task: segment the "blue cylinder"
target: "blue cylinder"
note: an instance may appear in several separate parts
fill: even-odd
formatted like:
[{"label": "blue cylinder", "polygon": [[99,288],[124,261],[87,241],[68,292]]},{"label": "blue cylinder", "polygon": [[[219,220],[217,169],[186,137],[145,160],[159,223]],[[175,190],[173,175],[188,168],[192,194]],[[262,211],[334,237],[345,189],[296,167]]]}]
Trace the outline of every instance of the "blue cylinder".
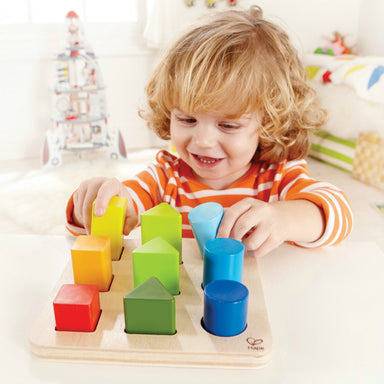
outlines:
[{"label": "blue cylinder", "polygon": [[231,280],[215,280],[207,285],[204,290],[204,312],[202,324],[206,331],[217,336],[234,336],[240,334],[245,330],[247,325],[248,299],[249,293],[247,287],[241,283]]},{"label": "blue cylinder", "polygon": [[212,281],[217,280],[234,280],[240,282],[242,281],[243,264],[244,256],[244,245],[239,241],[228,238],[218,238],[207,241],[204,248],[204,260],[203,283],[203,288]]},{"label": "blue cylinder", "polygon": [[188,217],[190,223],[195,237],[198,243],[202,258],[204,253],[204,246],[207,241],[216,238],[217,232],[224,213],[223,207],[219,203],[213,202],[209,202],[198,205],[189,212]]}]

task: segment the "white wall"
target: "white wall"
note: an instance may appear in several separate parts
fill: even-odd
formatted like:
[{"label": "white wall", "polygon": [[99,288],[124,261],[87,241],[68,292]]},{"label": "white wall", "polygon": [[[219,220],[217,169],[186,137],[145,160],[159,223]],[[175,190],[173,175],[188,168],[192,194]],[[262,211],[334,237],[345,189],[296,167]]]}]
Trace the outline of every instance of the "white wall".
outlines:
[{"label": "white wall", "polygon": [[[0,70],[2,74],[0,100],[2,121],[0,129],[0,160],[34,157],[40,156],[45,133],[52,123],[50,119],[51,113],[52,83],[50,82],[53,63],[50,59],[10,60],[0,60]],[[137,108],[139,100],[143,98],[143,88],[150,70],[152,57],[148,54],[136,54],[131,56],[119,57],[101,57],[99,61],[106,86],[107,107],[110,125],[121,130],[123,134],[127,148],[135,148],[153,144],[153,136],[145,126],[143,121],[138,117]]]},{"label": "white wall", "polygon": [[[51,59],[55,52],[59,51],[62,27],[45,30],[40,34],[41,38],[32,40],[27,32],[20,33],[22,26],[0,26],[0,104],[1,114],[0,137],[0,160],[39,157],[44,135],[50,124],[51,86],[53,63]],[[110,124],[122,131],[128,149],[142,147],[159,143],[137,115],[137,106],[143,95],[144,86],[155,61],[156,53],[146,47],[143,39],[136,36],[133,40],[123,33],[118,34],[113,41],[103,41],[103,29],[111,27],[107,25],[84,25],[87,36],[98,56],[107,90],[107,102]],[[378,20],[383,25],[381,15],[363,13],[360,8],[366,0],[264,0],[257,1],[246,0],[239,0],[240,4],[249,3],[256,3],[262,6],[266,17],[276,22],[282,23],[290,32],[297,45],[305,52],[312,52],[322,41],[321,36],[331,36],[333,31],[337,30],[356,39],[361,23],[360,15]],[[178,15],[179,25],[187,23],[192,14],[183,4],[182,0],[174,0],[175,5],[182,7]],[[204,0],[196,0],[196,4],[202,4]]]},{"label": "white wall", "polygon": [[[256,4],[262,7],[265,17],[285,27],[290,33],[299,48],[307,52],[312,51],[321,43],[325,41],[322,37],[332,37],[333,32],[337,30],[352,38],[356,38],[359,24],[359,17],[362,0],[238,0],[238,5],[247,9],[251,4]],[[183,1],[175,0],[150,0],[158,6],[158,10],[163,13],[160,18],[164,20],[164,24],[159,28],[154,28],[157,33],[166,37],[171,36],[173,31],[181,30],[186,24],[207,11],[204,0],[195,0],[195,6],[189,8],[185,6]],[[216,8],[220,10],[230,8],[225,0],[218,0]],[[384,1],[382,0],[363,0],[367,1]],[[156,22],[161,23],[161,19]]]},{"label": "white wall", "polygon": [[359,42],[358,50],[361,55],[377,55],[384,56],[384,5],[384,0],[364,0],[361,7],[361,11],[359,21],[359,35],[358,44]]}]

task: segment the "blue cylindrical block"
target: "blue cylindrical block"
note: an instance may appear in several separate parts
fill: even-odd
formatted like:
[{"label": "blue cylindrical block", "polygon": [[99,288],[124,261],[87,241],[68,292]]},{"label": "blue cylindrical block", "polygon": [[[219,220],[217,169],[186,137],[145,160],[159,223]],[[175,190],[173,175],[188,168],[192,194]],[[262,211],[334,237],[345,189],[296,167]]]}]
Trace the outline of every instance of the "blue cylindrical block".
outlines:
[{"label": "blue cylindrical block", "polygon": [[249,292],[246,286],[236,281],[230,280],[215,280],[207,285],[204,290],[204,313],[202,323],[205,330],[217,336],[234,336],[240,334],[246,329],[247,323],[248,301]]},{"label": "blue cylindrical block", "polygon": [[204,248],[204,260],[203,283],[203,288],[212,281],[217,280],[234,280],[240,282],[242,281],[243,264],[244,256],[244,245],[239,241],[228,238],[218,238],[207,241]]},{"label": "blue cylindrical block", "polygon": [[219,203],[213,202],[209,202],[198,205],[189,212],[188,217],[190,223],[195,237],[198,243],[200,250],[202,257],[204,253],[204,246],[207,241],[216,238],[217,232],[224,213],[223,207]]}]

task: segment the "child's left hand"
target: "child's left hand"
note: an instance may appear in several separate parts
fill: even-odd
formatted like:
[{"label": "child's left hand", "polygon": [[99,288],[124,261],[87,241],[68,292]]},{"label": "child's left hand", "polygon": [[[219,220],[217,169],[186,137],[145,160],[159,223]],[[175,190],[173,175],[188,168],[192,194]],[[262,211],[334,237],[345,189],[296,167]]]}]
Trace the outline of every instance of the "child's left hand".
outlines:
[{"label": "child's left hand", "polygon": [[244,245],[249,255],[257,257],[265,255],[277,247],[284,242],[289,240],[311,242],[317,240],[323,232],[323,218],[321,210],[312,202],[305,200],[281,201],[273,203],[267,203],[263,201],[252,198],[246,198],[226,209],[216,237],[229,237],[241,241]]}]

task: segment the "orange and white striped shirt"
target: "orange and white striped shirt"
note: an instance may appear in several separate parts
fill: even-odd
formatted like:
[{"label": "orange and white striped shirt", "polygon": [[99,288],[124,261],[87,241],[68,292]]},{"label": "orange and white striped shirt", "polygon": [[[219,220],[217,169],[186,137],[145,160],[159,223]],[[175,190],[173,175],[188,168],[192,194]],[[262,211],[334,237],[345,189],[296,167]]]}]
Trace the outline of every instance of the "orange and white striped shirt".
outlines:
[{"label": "orange and white striped shirt", "polygon": [[[123,182],[132,197],[139,219],[141,213],[163,202],[167,202],[182,214],[182,228],[183,237],[190,238],[193,234],[188,219],[188,214],[190,210],[200,204],[213,201],[219,203],[226,208],[247,197],[251,197],[267,202],[303,199],[309,200],[322,208],[326,222],[324,233],[317,241],[310,243],[295,243],[300,246],[311,248],[335,244],[344,239],[351,231],[353,218],[351,208],[343,192],[336,187],[328,183],[315,180],[308,174],[305,160],[291,161],[286,161],[276,164],[261,162],[254,163],[246,173],[229,187],[223,190],[215,190],[198,181],[194,176],[189,166],[179,158],[165,151],[160,151],[157,155],[154,163],[131,179]],[[71,215],[73,208],[72,198],[67,207],[67,227],[73,233],[77,234],[83,232],[79,229],[71,224]]]}]

